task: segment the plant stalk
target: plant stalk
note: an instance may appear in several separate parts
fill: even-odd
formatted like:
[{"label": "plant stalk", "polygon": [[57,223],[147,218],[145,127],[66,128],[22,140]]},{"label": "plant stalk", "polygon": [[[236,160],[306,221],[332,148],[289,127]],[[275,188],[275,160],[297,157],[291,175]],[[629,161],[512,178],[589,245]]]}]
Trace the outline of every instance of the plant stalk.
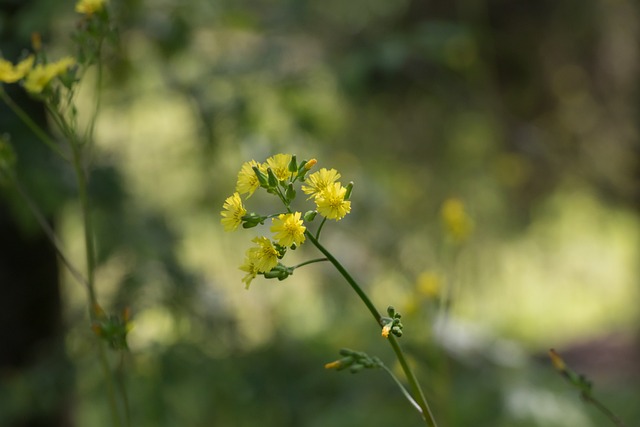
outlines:
[{"label": "plant stalk", "polygon": [[[438,427],[432,414],[426,399],[417,379],[406,359],[402,350],[394,336],[390,333],[388,340],[403,370],[411,388],[414,400],[418,404],[423,419],[428,427]],[[371,313],[380,327],[382,317],[367,295],[342,265],[309,231],[305,231],[305,235],[313,244],[334,266],[345,279],[360,298]]]}]

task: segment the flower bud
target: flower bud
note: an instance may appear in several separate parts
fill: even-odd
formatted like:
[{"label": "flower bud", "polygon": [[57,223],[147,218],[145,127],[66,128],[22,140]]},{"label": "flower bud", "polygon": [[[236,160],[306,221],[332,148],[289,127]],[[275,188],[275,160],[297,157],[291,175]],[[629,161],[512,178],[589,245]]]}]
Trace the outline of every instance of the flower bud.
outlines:
[{"label": "flower bud", "polygon": [[296,192],[295,190],[292,183],[289,183],[285,192],[285,196],[288,201],[294,200],[296,196]]},{"label": "flower bud", "polygon": [[288,168],[289,172],[296,173],[298,170],[297,164],[296,155],[292,155],[291,159],[288,165]]},{"label": "flower bud", "polygon": [[261,172],[257,166],[253,166],[252,168],[257,177],[261,187],[265,187],[266,188],[268,187],[268,183],[267,178],[262,171]]},{"label": "flower bud", "polygon": [[276,188],[278,185],[278,180],[273,172],[271,168],[267,168],[268,178],[268,187],[271,188]]},{"label": "flower bud", "polygon": [[304,214],[303,218],[305,222],[312,222],[315,218],[317,214],[317,211],[313,210],[312,211],[308,211]]},{"label": "flower bud", "polygon": [[354,184],[353,181],[350,181],[346,187],[346,192],[344,198],[344,200],[349,200],[353,187]]}]

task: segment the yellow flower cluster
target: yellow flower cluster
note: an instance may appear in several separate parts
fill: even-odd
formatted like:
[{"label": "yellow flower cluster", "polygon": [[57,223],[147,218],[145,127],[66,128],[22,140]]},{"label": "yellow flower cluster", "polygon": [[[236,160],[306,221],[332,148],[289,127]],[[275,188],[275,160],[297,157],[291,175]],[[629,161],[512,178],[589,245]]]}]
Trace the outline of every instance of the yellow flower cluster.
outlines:
[{"label": "yellow flower cluster", "polygon": [[[281,279],[285,278],[294,270],[280,265],[279,261],[288,249],[295,249],[305,242],[307,230],[304,221],[312,221],[317,213],[327,219],[340,220],[350,212],[351,207],[348,198],[352,186],[344,187],[337,181],[341,175],[334,169],[322,169],[307,176],[308,171],[318,162],[314,159],[298,163],[295,156],[288,154],[276,154],[262,163],[253,160],[243,163],[237,176],[235,193],[224,201],[221,222],[225,231],[234,231],[240,227],[247,228],[255,227],[270,218],[272,222],[270,230],[273,234],[272,240],[266,237],[259,237],[253,240],[256,245],[247,250],[245,260],[240,269],[248,274],[241,280],[248,286],[258,274]],[[243,202],[243,196],[247,199],[261,188],[278,197],[283,203],[287,212],[264,216],[253,213],[248,214]],[[304,215],[299,211],[292,210],[291,204],[297,194],[292,185],[297,183],[304,183],[301,190],[315,201],[316,209]]]},{"label": "yellow flower cluster", "polygon": [[76,63],[75,59],[71,57],[67,57],[55,62],[44,64],[38,64],[34,66],[34,56],[32,54],[15,65],[5,59],[0,59],[0,82],[7,83],[14,83],[23,80],[24,87],[29,92],[33,94],[40,94],[44,89],[54,78],[64,74],[71,67]]}]

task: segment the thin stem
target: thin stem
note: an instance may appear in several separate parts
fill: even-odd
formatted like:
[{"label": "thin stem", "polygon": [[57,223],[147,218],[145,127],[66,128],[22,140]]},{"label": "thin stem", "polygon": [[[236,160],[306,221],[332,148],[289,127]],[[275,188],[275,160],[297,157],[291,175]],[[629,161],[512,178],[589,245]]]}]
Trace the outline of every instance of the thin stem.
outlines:
[{"label": "thin stem", "polygon": [[[388,340],[393,349],[410,385],[414,398],[421,409],[421,414],[426,424],[430,427],[437,427],[436,421],[432,414],[428,404],[417,379],[406,359],[394,335],[390,334]],[[367,307],[373,316],[380,327],[382,317],[366,294],[352,277],[335,257],[322,245],[318,241],[310,232],[306,231],[305,234],[318,250],[323,253],[345,279]]]},{"label": "thin stem", "polygon": [[412,406],[422,414],[422,409],[400,381],[390,369],[386,365],[382,364],[381,366],[390,376],[393,380],[398,386],[403,394],[406,398],[412,405]]},{"label": "thin stem", "polygon": [[586,402],[590,403],[598,409],[612,421],[616,425],[620,427],[626,427],[626,425],[623,421],[601,402],[589,394],[582,393],[582,397]]},{"label": "thin stem", "polygon": [[324,217],[316,233],[316,237],[315,235],[316,240],[319,240],[320,234],[323,227],[326,222],[327,218],[325,217]]},{"label": "thin stem", "polygon": [[[78,142],[73,134],[67,134],[73,154],[73,164],[78,185],[78,194],[80,201],[83,219],[86,261],[87,267],[87,277],[89,305],[89,313],[92,320],[96,317],[94,308],[97,306],[97,299],[95,289],[95,253],[88,193],[86,176],[82,166],[81,149]],[[104,375],[107,389],[107,393],[114,423],[115,426],[121,427],[122,423],[119,414],[115,390],[112,376],[103,342],[99,340],[98,345],[98,350],[100,362]]]},{"label": "thin stem", "polygon": [[44,216],[30,197],[22,187],[17,178],[10,173],[3,173],[12,183],[17,192],[34,216],[41,228],[52,244],[59,258],[78,282],[88,288],[88,284],[86,279],[82,275],[73,265],[62,249],[62,244],[50,225],[49,225]]},{"label": "thin stem", "polygon": [[366,294],[357,283],[340,263],[325,247],[321,245],[317,239],[308,231],[305,231],[305,234],[318,250],[323,253],[345,279],[360,298],[366,306],[373,316],[379,326],[382,317]]},{"label": "thin stem", "polygon": [[421,408],[421,413],[424,419],[430,427],[437,427],[437,424],[422,390],[416,377],[408,363],[400,346],[396,338],[393,334],[389,334],[388,339],[404,372],[408,381],[414,396],[416,397],[418,403]]},{"label": "thin stem", "polygon": [[56,154],[65,160],[69,161],[60,148],[46,132],[18,105],[12,99],[0,85],[0,96],[5,103],[16,115],[36,136],[39,139]]},{"label": "thin stem", "polygon": [[296,269],[303,266],[308,265],[313,263],[329,261],[328,260],[327,258],[317,258],[319,259],[314,259],[307,261],[304,262],[292,267],[294,269]]}]

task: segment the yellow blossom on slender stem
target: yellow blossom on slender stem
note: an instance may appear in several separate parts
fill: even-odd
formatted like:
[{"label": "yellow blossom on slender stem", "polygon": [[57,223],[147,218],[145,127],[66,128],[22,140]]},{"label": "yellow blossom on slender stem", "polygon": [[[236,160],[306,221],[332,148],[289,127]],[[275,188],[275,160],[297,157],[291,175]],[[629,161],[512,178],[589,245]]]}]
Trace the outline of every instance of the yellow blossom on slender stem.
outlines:
[{"label": "yellow blossom on slender stem", "polygon": [[0,58],[0,82],[8,83],[12,83],[16,82],[24,77],[29,71],[33,65],[34,60],[34,56],[32,54],[14,66],[11,62]]},{"label": "yellow blossom on slender stem", "polygon": [[255,270],[261,273],[268,272],[274,268],[278,263],[278,253],[270,240],[265,237],[255,237],[252,241],[258,245],[247,250],[247,256],[254,264]]},{"label": "yellow blossom on slender stem", "polygon": [[102,10],[104,7],[106,0],[81,0],[76,3],[75,8],[75,12],[87,15],[91,15]]},{"label": "yellow blossom on slender stem", "polygon": [[333,183],[325,188],[325,189],[316,196],[315,201],[318,212],[327,219],[333,219],[337,221],[341,219],[349,213],[351,209],[351,201],[345,200],[346,188],[339,183]]},{"label": "yellow blossom on slender stem", "polygon": [[24,86],[27,91],[34,94],[41,93],[53,78],[63,74],[72,66],[77,62],[73,57],[66,57],[56,62],[45,64],[38,64],[27,74]]},{"label": "yellow blossom on slender stem", "polygon": [[248,194],[249,198],[260,186],[260,184],[253,167],[257,167],[266,174],[266,167],[253,160],[244,163],[241,168],[237,178],[236,191],[240,194]]},{"label": "yellow blossom on slender stem", "polygon": [[294,212],[296,213],[281,214],[272,220],[273,224],[270,229],[272,232],[276,233],[274,237],[281,246],[289,247],[293,244],[299,245],[303,243],[305,239],[304,233],[306,229],[301,218],[301,212]]},{"label": "yellow blossom on slender stem", "polygon": [[318,171],[311,174],[305,179],[306,185],[302,185],[302,191],[306,194],[312,195],[310,197],[316,196],[329,186],[336,182],[341,176],[337,170],[333,169],[328,170],[323,168]]},{"label": "yellow blossom on slender stem", "polygon": [[242,218],[247,212],[240,197],[239,193],[235,192],[234,194],[226,199],[223,205],[224,210],[220,212],[222,217],[221,221],[225,231],[234,231],[242,222]]},{"label": "yellow blossom on slender stem", "polygon": [[245,283],[245,289],[249,289],[251,283],[256,277],[259,272],[256,267],[255,262],[248,256],[247,256],[244,263],[239,267],[239,269],[246,272],[247,274],[242,280],[243,283]]},{"label": "yellow blossom on slender stem", "polygon": [[284,181],[288,179],[292,174],[288,167],[293,155],[288,154],[277,154],[266,159],[266,164],[272,171],[276,178],[280,181]]}]

